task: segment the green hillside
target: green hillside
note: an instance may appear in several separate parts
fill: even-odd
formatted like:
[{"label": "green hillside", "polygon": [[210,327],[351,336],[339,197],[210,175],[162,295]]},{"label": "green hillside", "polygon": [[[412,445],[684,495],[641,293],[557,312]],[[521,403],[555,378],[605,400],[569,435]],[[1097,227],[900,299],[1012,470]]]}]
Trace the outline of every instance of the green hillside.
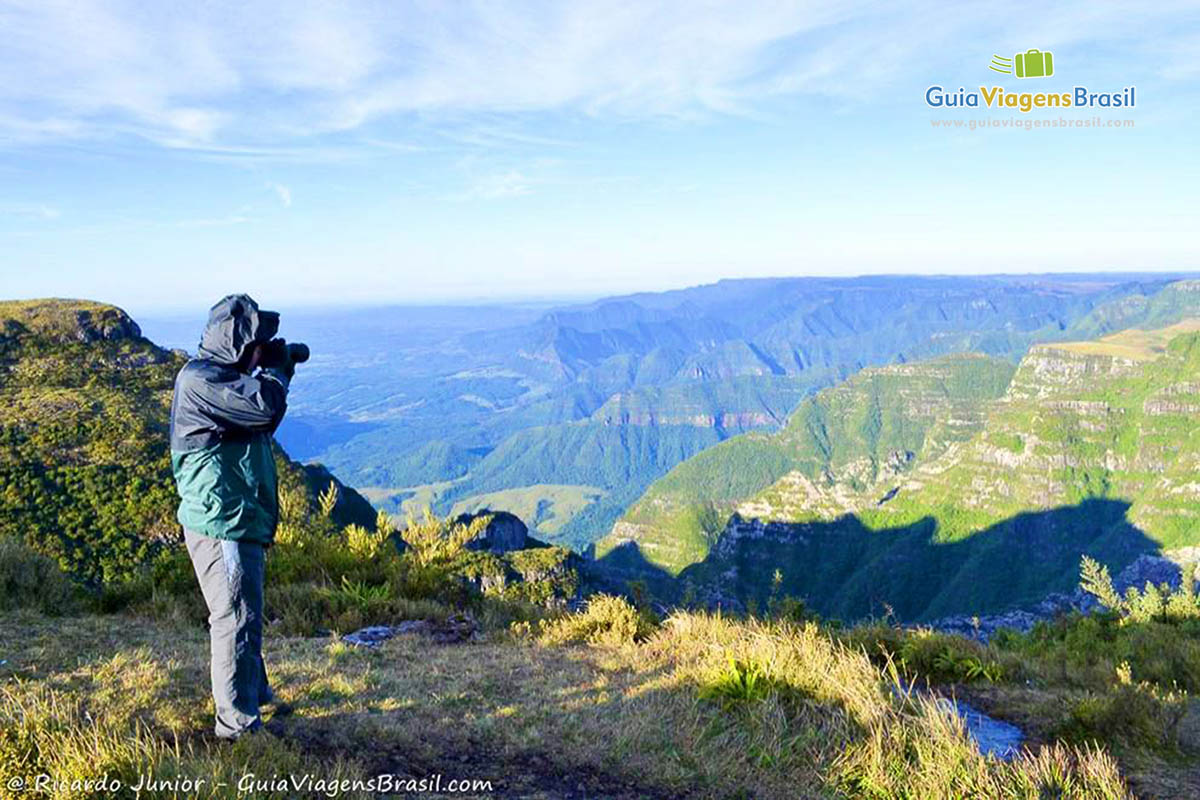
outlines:
[{"label": "green hillside", "polygon": [[464,513],[476,513],[497,509],[503,509],[520,517],[540,539],[554,541],[563,527],[572,518],[590,505],[602,499],[606,491],[597,487],[590,486],[538,484],[468,497],[455,503],[450,512],[452,518]]},{"label": "green hillside", "polygon": [[[66,571],[93,584],[127,578],[180,534],[174,518],[176,500],[166,440],[174,375],[186,360],[182,354],[165,350],[142,337],[139,328],[121,309],[84,300],[0,301],[0,499],[0,536],[19,537],[36,549],[55,558]],[[334,478],[320,467],[297,465],[279,451],[282,491],[301,491],[309,504]],[[342,486],[335,512],[338,521],[373,525],[374,513],[366,500]]]},{"label": "green hillside", "polygon": [[939,454],[954,442],[962,442],[981,428],[987,403],[1002,395],[1015,369],[1009,362],[976,355],[949,356],[927,362],[868,369],[840,385],[822,391],[800,404],[781,433],[750,433],[725,441],[680,464],[652,485],[597,547],[597,557],[604,557],[622,543],[635,542],[643,559],[674,574],[688,565],[702,560],[731,511],[741,502],[761,492],[786,475],[827,488],[825,496],[807,498],[805,505],[815,501],[826,510],[840,509],[839,492],[860,493]]},{"label": "green hillside", "polygon": [[1129,520],[1167,550],[1200,544],[1200,486],[1195,479],[1200,463],[1200,339],[1193,322],[1150,335],[1137,331],[1093,342],[1038,346],[1024,359],[1003,401],[993,409],[984,432],[953,458],[919,471],[878,514],[883,519],[908,520],[938,508],[942,539],[960,538],[978,528],[978,521],[992,522],[1022,511],[1076,503],[1093,497],[1129,502]]},{"label": "green hillside", "polygon": [[905,619],[931,618],[952,613],[980,613],[1037,601],[1049,592],[1070,589],[1081,554],[1088,554],[1117,569],[1143,553],[1167,550],[1181,560],[1195,560],[1192,548],[1200,543],[1200,388],[1200,335],[1191,322],[1155,332],[1133,331],[1095,341],[1035,347],[1021,363],[1003,397],[988,404],[985,423],[967,440],[916,460],[915,467],[864,492],[850,482],[823,484],[794,471],[741,505],[710,558],[683,573],[689,581],[709,587],[716,597],[763,598],[775,569],[782,570],[783,590],[802,596],[827,613],[855,617],[891,610]]},{"label": "green hillside", "polygon": [[1161,288],[1148,286],[1141,291],[1134,291],[1116,296],[1098,305],[1084,317],[1068,328],[1069,336],[1061,338],[1091,339],[1135,327],[1142,329],[1154,329],[1169,326],[1200,313],[1200,280],[1186,279],[1171,282]]}]

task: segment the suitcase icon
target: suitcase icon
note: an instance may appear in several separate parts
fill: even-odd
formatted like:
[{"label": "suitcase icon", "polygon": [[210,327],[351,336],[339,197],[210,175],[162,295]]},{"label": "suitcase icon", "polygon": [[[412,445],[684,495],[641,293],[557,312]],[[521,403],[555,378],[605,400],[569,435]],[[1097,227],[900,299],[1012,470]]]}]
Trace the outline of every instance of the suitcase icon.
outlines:
[{"label": "suitcase icon", "polygon": [[1031,49],[1023,53],[1015,54],[1015,73],[1018,78],[1048,77],[1053,75],[1053,54],[1048,51],[1043,52],[1037,49]]}]

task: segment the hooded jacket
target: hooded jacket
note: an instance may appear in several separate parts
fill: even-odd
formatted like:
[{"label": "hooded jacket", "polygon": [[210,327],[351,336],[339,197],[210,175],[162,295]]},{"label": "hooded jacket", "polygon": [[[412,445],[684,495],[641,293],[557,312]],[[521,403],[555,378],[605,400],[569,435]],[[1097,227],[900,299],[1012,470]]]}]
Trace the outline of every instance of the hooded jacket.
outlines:
[{"label": "hooded jacket", "polygon": [[255,376],[242,371],[252,345],[269,341],[278,330],[279,314],[261,309],[247,294],[229,295],[213,306],[195,358],[189,360],[176,377],[171,415],[170,440],[172,466],[180,501],[177,517],[185,529],[218,539],[272,544],[278,521],[278,485],[271,438],[285,413],[289,376],[280,368],[261,369]]}]

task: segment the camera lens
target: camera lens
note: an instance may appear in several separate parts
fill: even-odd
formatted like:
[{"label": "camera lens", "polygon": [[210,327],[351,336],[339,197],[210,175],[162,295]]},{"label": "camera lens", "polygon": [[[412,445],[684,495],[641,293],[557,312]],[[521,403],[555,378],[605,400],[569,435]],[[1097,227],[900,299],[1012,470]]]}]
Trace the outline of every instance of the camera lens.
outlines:
[{"label": "camera lens", "polygon": [[295,363],[299,363],[306,362],[310,357],[310,351],[307,345],[302,343],[293,343],[288,345],[291,360]]}]

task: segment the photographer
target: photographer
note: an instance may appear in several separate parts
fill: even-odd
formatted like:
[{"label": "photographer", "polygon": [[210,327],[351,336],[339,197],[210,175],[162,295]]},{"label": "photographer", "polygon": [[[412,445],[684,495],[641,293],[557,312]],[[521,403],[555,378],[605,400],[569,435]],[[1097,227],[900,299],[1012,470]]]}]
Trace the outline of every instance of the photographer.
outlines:
[{"label": "photographer", "polygon": [[[307,347],[273,339],[279,327],[279,314],[261,309],[247,294],[229,295],[213,306],[195,358],[188,361],[176,378],[170,425],[171,464],[181,500],[177,516],[184,529],[186,544],[210,614],[212,690],[216,709],[216,735],[230,740],[261,727],[260,707],[276,702],[267,680],[261,652],[265,549],[272,544],[278,520],[277,478],[271,439],[286,410],[288,388],[296,362],[308,359]],[[275,715],[288,711],[285,705],[276,703]]]}]

